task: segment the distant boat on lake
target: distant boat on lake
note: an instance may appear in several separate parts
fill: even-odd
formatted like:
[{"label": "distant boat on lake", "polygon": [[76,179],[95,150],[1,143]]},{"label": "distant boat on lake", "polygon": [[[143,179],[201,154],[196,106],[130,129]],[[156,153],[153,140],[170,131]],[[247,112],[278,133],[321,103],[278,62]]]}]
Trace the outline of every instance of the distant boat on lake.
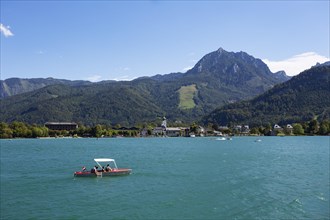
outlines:
[{"label": "distant boat on lake", "polygon": [[100,168],[105,167],[100,164],[102,162],[107,163],[111,163],[113,164],[113,168],[109,171],[107,171],[107,172],[102,169],[101,170],[97,170],[94,172],[88,171],[84,171],[86,170],[74,172],[74,177],[94,177],[101,176],[99,177],[108,176],[116,176],[127,175],[131,173],[132,171],[132,169],[124,168],[118,168],[114,159],[102,158],[98,158],[93,160],[98,164]]}]

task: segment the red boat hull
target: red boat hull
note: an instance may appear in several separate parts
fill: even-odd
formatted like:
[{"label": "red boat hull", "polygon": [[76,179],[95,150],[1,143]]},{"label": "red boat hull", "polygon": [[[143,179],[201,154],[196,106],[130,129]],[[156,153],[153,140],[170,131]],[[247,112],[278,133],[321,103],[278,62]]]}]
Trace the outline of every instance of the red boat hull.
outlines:
[{"label": "red boat hull", "polygon": [[[109,172],[103,172],[99,171],[100,175],[98,175],[103,177],[106,176],[119,176],[126,175],[130,174],[132,170],[130,169],[115,169]],[[99,176],[94,173],[92,173],[89,171],[78,171],[74,173],[74,177],[96,177]]]}]

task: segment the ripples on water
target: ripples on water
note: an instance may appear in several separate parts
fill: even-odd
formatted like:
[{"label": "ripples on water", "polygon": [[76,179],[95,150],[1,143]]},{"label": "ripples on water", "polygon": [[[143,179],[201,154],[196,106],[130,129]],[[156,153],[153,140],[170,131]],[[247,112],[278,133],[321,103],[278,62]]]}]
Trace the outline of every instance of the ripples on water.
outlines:
[{"label": "ripples on water", "polygon": [[[108,219],[280,219],[329,219],[329,137],[263,137],[261,142],[254,142],[255,138],[247,137],[238,137],[230,141],[217,141],[213,138],[184,138],[80,139],[20,140],[1,140],[1,219],[42,219],[46,218],[85,219],[103,218]],[[94,165],[93,158],[106,157],[115,158],[118,166],[133,168],[133,173],[129,176],[110,178],[73,178],[73,172],[80,169],[83,165],[90,168]]]}]

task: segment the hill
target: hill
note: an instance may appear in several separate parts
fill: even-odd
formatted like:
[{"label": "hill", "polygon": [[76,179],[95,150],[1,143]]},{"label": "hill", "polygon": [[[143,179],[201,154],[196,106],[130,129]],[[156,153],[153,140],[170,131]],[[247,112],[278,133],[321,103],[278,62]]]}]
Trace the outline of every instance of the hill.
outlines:
[{"label": "hill", "polygon": [[203,124],[212,123],[221,125],[236,124],[263,125],[278,123],[282,124],[308,121],[316,118],[320,120],[329,119],[330,117],[330,85],[329,81],[330,77],[330,64],[326,65],[319,65],[315,66],[310,69],[305,71],[294,77],[290,80],[281,84],[277,85],[263,94],[249,101],[244,101],[225,106],[215,110],[207,116],[203,118]]},{"label": "hill", "polygon": [[171,121],[182,121],[186,123],[196,121],[216,108],[223,105],[254,97],[264,92],[277,84],[287,80],[282,73],[282,77],[271,72],[265,63],[243,52],[227,52],[221,48],[206,55],[190,70],[185,73],[175,73],[150,77],[142,77],[132,81],[120,82],[108,81],[97,83],[82,82],[82,84],[71,84],[65,83],[51,85],[29,92],[7,97],[1,100],[0,121],[9,122],[16,120],[31,123],[43,123],[47,121],[73,121],[88,124],[111,124],[132,125],[139,123],[157,121],[159,117],[165,116]]},{"label": "hill", "polygon": [[12,78],[4,80],[0,80],[0,98],[3,98],[27,92],[42,88],[49,85],[61,84],[75,86],[86,85],[91,84],[91,82],[78,80],[74,81],[67,80],[61,79],[47,78],[45,79],[41,78],[27,79],[13,78]]}]

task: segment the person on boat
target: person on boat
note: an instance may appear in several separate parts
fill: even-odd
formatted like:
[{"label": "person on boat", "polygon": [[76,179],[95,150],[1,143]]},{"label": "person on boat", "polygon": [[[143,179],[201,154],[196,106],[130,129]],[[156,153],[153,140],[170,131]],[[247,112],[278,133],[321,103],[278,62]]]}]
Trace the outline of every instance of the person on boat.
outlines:
[{"label": "person on boat", "polygon": [[98,171],[98,166],[93,166],[95,167],[91,169],[91,173],[94,173],[99,176],[100,174],[101,176],[101,172]]},{"label": "person on boat", "polygon": [[107,164],[106,169],[107,173],[108,172],[112,171],[112,169],[109,164]]},{"label": "person on boat", "polygon": [[84,165],[82,168],[83,173],[84,172],[86,171],[86,167]]},{"label": "person on boat", "polygon": [[91,169],[91,173],[98,173],[98,168],[99,167],[95,166]]}]

